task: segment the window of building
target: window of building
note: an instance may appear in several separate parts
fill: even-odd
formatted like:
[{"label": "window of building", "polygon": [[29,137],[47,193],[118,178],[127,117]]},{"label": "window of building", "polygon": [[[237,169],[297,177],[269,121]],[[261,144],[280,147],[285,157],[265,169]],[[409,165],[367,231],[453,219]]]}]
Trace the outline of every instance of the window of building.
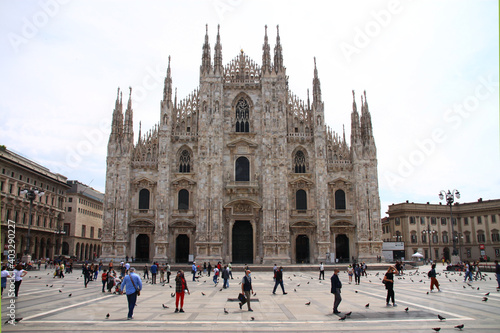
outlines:
[{"label": "window of building", "polygon": [[496,248],[494,249],[495,251],[495,257],[500,257],[500,248]]},{"label": "window of building", "polygon": [[178,194],[178,209],[181,210],[188,210],[189,208],[189,191],[188,191],[185,189],[181,189]]},{"label": "window of building", "polygon": [[469,225],[469,218],[468,217],[464,217],[464,225]]},{"label": "window of building", "polygon": [[181,153],[179,160],[179,172],[182,173],[189,173],[191,172],[190,163],[190,154],[188,150],[183,150]]},{"label": "window of building", "polygon": [[439,258],[440,257],[439,254],[439,249],[434,249],[435,253],[435,258]]},{"label": "window of building", "polygon": [[63,229],[66,236],[69,236],[70,234],[70,225],[69,223],[65,223]]},{"label": "window of building", "polygon": [[492,242],[500,242],[500,237],[499,230],[495,229],[494,228],[491,232],[491,236]]},{"label": "window of building", "polygon": [[307,210],[307,196],[305,191],[303,190],[298,190],[296,193],[296,209],[299,210]]},{"label": "window of building", "polygon": [[44,226],[46,229],[47,225],[47,217],[44,217],[43,227]]},{"label": "window of building", "polygon": [[456,226],[457,225],[457,221],[455,217],[453,217],[452,220],[453,225]]},{"label": "window of building", "polygon": [[13,190],[13,184],[10,184],[9,187],[9,193],[12,194]]},{"label": "window of building", "polygon": [[86,226],[84,225],[82,225],[81,232],[81,237],[86,237]]},{"label": "window of building", "polygon": [[90,238],[94,238],[94,232],[95,228],[93,227],[91,227],[90,232]]},{"label": "window of building", "polygon": [[346,208],[346,203],[345,192],[342,190],[337,190],[335,193],[335,208],[338,210],[345,210]]},{"label": "window of building", "polygon": [[398,226],[400,225],[400,218],[398,217],[396,218],[395,219],[395,225]]},{"label": "window of building", "polygon": [[242,98],[237,102],[236,107],[236,129],[235,127],[236,132],[249,132],[249,106],[248,102],[244,99]]},{"label": "window of building", "polygon": [[420,223],[421,225],[425,225],[425,217],[420,217]]},{"label": "window of building", "polygon": [[436,217],[431,217],[431,223],[432,225],[436,225],[437,224],[436,219]]},{"label": "window of building", "polygon": [[432,242],[435,244],[439,243],[438,242],[438,236],[437,234],[433,234],[432,237]]},{"label": "window of building", "polygon": [[471,237],[469,232],[465,232],[467,233],[464,233],[465,238],[465,242],[467,243],[471,243]]},{"label": "window of building", "polygon": [[467,249],[466,250],[467,258],[471,258],[471,249],[469,248]]},{"label": "window of building", "polygon": [[446,225],[446,221],[447,223],[446,218],[442,217],[441,220],[441,225]]},{"label": "window of building", "polygon": [[11,177],[14,178],[15,174],[14,172],[11,172]]},{"label": "window of building", "polygon": [[411,216],[410,219],[410,224],[416,224],[416,220],[415,217]]},{"label": "window of building", "polygon": [[139,193],[139,209],[142,210],[148,210],[150,205],[150,193],[148,189],[141,189]]},{"label": "window of building", "polygon": [[235,165],[235,181],[249,181],[250,179],[250,172],[249,161],[246,157],[242,156],[236,160]]},{"label": "window of building", "polygon": [[303,151],[300,150],[296,152],[294,159],[294,172],[297,173],[306,173],[306,159],[305,155]]},{"label": "window of building", "polygon": [[427,239],[426,234],[422,234],[422,243],[427,243]]},{"label": "window of building", "polygon": [[102,237],[102,229],[100,228],[98,228],[98,238],[101,239]]},{"label": "window of building", "polygon": [[410,237],[411,243],[417,243],[418,239],[417,241],[417,236],[415,232],[412,232]]},{"label": "window of building", "polygon": [[482,224],[482,220],[481,216],[477,216],[477,224]]},{"label": "window of building", "polygon": [[443,243],[446,243],[444,244],[448,243],[449,239],[448,234],[447,232],[443,232],[442,235],[442,239]]},{"label": "window of building", "polygon": [[72,212],[72,207],[67,207],[67,211],[70,212]]},{"label": "window of building", "polygon": [[485,235],[483,231],[481,230],[480,229],[477,233],[477,239],[478,243],[483,243],[487,240],[485,240]]},{"label": "window of building", "polygon": [[496,215],[491,215],[491,221],[492,223],[496,223]]},{"label": "window of building", "polygon": [[72,199],[74,198],[70,197],[68,198],[68,202],[72,202],[73,200]]}]

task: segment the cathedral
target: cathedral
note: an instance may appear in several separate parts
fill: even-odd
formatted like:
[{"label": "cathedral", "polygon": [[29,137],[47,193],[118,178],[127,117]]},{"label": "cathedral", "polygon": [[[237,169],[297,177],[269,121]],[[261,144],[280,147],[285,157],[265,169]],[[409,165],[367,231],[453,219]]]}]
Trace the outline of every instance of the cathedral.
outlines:
[{"label": "cathedral", "polygon": [[169,57],[158,124],[134,140],[132,103],[130,95],[123,114],[122,93],[119,89],[112,117],[112,126],[108,144],[103,233],[103,260],[121,260],[132,256],[137,261],[155,261],[175,263],[214,261],[253,264],[289,264],[357,261],[374,262],[382,253],[380,210],[376,150],[366,92],[361,97],[359,114],[353,90],[350,143],[346,141],[345,132],[339,135],[325,124],[324,105],[315,58],[312,85],[312,99],[302,100],[290,91],[278,28],[272,57],[266,26],[260,66],[242,51],[227,64],[223,64],[220,32],[218,28],[212,59],[207,27],[202,51],[199,87],[179,102],[173,89]]}]

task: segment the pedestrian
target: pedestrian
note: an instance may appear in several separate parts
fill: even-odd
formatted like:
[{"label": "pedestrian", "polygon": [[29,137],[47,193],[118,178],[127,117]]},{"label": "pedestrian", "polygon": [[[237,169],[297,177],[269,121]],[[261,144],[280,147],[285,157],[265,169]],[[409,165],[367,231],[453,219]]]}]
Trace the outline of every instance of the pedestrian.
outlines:
[{"label": "pedestrian", "polygon": [[98,269],[98,265],[94,265],[94,270],[93,272],[94,276],[94,280],[97,280],[98,275],[99,271]]},{"label": "pedestrian", "polygon": [[355,283],[355,284],[359,285],[360,284],[361,268],[359,264],[357,262],[354,269]]},{"label": "pedestrian", "polygon": [[362,267],[361,273],[363,274],[361,275],[366,277],[367,275],[366,271],[367,267],[366,263],[364,262],[363,262],[361,267]]},{"label": "pedestrian", "polygon": [[468,277],[469,279],[469,281],[472,282],[472,270],[471,265],[469,261],[468,260],[465,264],[465,272],[464,281],[465,283]]},{"label": "pedestrian", "polygon": [[23,277],[27,275],[27,271],[24,270],[22,265],[19,262],[15,268],[13,272],[15,281],[15,298],[17,298],[18,297],[19,289],[23,279]]},{"label": "pedestrian", "polygon": [[[181,312],[182,314],[184,311],[183,309],[185,292],[189,293],[190,294],[184,274],[183,270],[179,270],[175,279],[176,283],[176,306],[175,313]],[[180,310],[179,307],[179,300],[180,302]]]},{"label": "pedestrian", "polygon": [[276,264],[274,264],[273,269],[273,280],[276,281],[276,275],[278,268]]},{"label": "pedestrian", "polygon": [[499,291],[500,289],[500,265],[498,261],[498,260],[493,261],[495,262],[495,272],[498,286],[497,287],[497,291]]},{"label": "pedestrian", "polygon": [[331,293],[335,295],[334,300],[333,309],[333,313],[335,314],[339,314],[342,312],[338,311],[338,307],[341,302],[342,298],[341,297],[341,292],[342,284],[338,276],[339,270],[338,268],[334,268],[334,273],[331,278]]},{"label": "pedestrian", "polygon": [[428,276],[431,280],[430,288],[430,292],[434,292],[433,291],[435,285],[439,293],[440,292],[441,292],[439,285],[439,283],[436,277],[436,272],[435,270],[436,266],[434,263],[431,267],[431,270],[428,272]]},{"label": "pedestrian", "polygon": [[126,268],[124,262],[121,262],[120,265],[120,278],[123,279],[125,277],[126,273]]},{"label": "pedestrian", "polygon": [[192,281],[195,282],[196,280],[196,273],[197,271],[196,262],[193,262],[191,269],[192,267],[192,273],[193,277]]},{"label": "pedestrian", "polygon": [[146,279],[146,275],[148,280],[149,278],[149,270],[147,264],[146,264],[143,269],[144,273],[144,277],[142,278]]},{"label": "pedestrian", "polygon": [[283,293],[285,296],[287,293],[285,291],[283,283],[283,268],[281,265],[277,270],[275,274],[275,284],[273,290],[273,294],[275,294],[276,290],[278,285],[280,285]]},{"label": "pedestrian", "polygon": [[125,264],[125,268],[126,270],[125,271],[127,275],[128,273],[128,272],[131,266],[130,265],[127,261]]},{"label": "pedestrian", "polygon": [[352,279],[354,270],[351,264],[350,263],[347,269],[348,274],[349,278],[349,284],[353,283],[352,282]]},{"label": "pedestrian", "polygon": [[90,266],[89,268],[88,264],[84,264],[83,266],[84,284],[85,288],[87,288],[88,282],[91,281],[91,277]]},{"label": "pedestrian", "polygon": [[7,279],[8,278],[12,277],[11,276],[7,270],[7,266],[5,265],[6,266],[2,266],[1,271],[1,294],[3,297],[3,291],[5,287],[6,289]]},{"label": "pedestrian", "polygon": [[394,266],[390,266],[387,271],[385,275],[384,274],[383,282],[385,285],[386,290],[387,288],[386,306],[390,306],[390,300],[392,300],[392,305],[394,306],[398,306],[395,302],[394,287],[394,274],[398,274],[397,270]]},{"label": "pedestrian", "polygon": [[123,295],[123,290],[126,289],[126,292],[128,303],[129,312],[128,310],[127,320],[133,319],[133,312],[135,305],[136,307],[137,296],[139,296],[142,289],[142,282],[139,275],[135,273],[135,267],[130,267],[128,275],[126,275],[121,284],[121,292]]},{"label": "pedestrian", "polygon": [[229,276],[230,274],[231,279],[233,279],[232,270],[232,265],[230,262],[228,265]]},{"label": "pedestrian", "polygon": [[65,277],[64,274],[64,270],[65,266],[64,263],[61,263],[60,266],[59,274],[59,278],[63,278]]},{"label": "pedestrian", "polygon": [[165,283],[165,266],[161,266],[159,269],[160,269],[160,283]]},{"label": "pedestrian", "polygon": [[207,269],[208,273],[208,277],[210,277],[210,276],[212,269],[211,263],[209,261]]},{"label": "pedestrian", "polygon": [[480,279],[483,279],[482,273],[481,273],[479,265],[479,261],[476,261],[475,266],[474,265],[475,271],[476,273],[474,278],[477,282],[478,278],[478,275]]},{"label": "pedestrian", "polygon": [[151,266],[150,270],[151,272],[152,284],[156,284],[156,279],[158,267],[154,262]]},{"label": "pedestrian", "polygon": [[104,269],[102,275],[101,274],[102,284],[102,291],[104,294],[108,278],[108,274],[106,269]]},{"label": "pedestrian", "polygon": [[170,282],[171,268],[169,264],[170,263],[166,263],[166,266],[167,280],[168,285]]},{"label": "pedestrian", "polygon": [[[245,276],[243,277],[241,285],[242,285],[242,294],[244,294],[246,298],[246,300],[248,311],[254,311],[251,307],[250,300],[251,302],[251,294],[253,293],[253,289],[251,279],[251,273],[250,269],[245,271]],[[241,301],[239,304],[240,309],[242,309],[243,304]]]},{"label": "pedestrian", "polygon": [[319,271],[320,271],[319,275],[319,279],[320,281],[322,277],[324,281],[325,278],[324,277],[324,267],[323,262],[320,263]]},{"label": "pedestrian", "polygon": [[207,264],[208,263],[204,262],[203,267],[203,273],[206,274],[207,274]]},{"label": "pedestrian", "polygon": [[229,287],[228,278],[229,280],[229,270],[227,266],[224,266],[223,270],[222,271],[221,276],[224,282],[223,283],[223,288],[225,289]]},{"label": "pedestrian", "polygon": [[109,293],[111,293],[114,285],[114,281],[116,276],[116,272],[114,270],[110,270],[108,273],[107,280],[107,288]]},{"label": "pedestrian", "polygon": [[218,280],[219,270],[217,266],[215,266],[213,272],[214,272],[213,281],[216,287],[217,283],[218,285]]}]

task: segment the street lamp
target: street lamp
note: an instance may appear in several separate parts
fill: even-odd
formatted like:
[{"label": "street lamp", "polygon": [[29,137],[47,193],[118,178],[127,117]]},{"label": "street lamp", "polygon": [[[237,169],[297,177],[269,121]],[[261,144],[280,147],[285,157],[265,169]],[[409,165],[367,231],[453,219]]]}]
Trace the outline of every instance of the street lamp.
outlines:
[{"label": "street lamp", "polygon": [[427,235],[428,239],[429,247],[429,260],[432,260],[431,243],[431,235],[437,232],[435,230],[430,230],[430,226],[429,223],[427,229],[423,230],[422,233]]},{"label": "street lamp", "polygon": [[33,202],[37,197],[41,197],[44,193],[45,192],[39,190],[35,187],[36,188],[27,188],[23,189],[20,193],[25,194],[30,203],[29,214],[29,220],[27,238],[27,244],[25,252],[25,255],[29,255],[30,243],[30,230],[32,222],[32,210]]},{"label": "street lamp", "polygon": [[460,194],[458,190],[454,189],[453,191],[448,190],[448,192],[443,191],[445,190],[440,191],[439,196],[440,200],[442,200],[446,197],[446,202],[450,207],[450,219],[452,234],[453,250],[452,255],[456,256],[458,253],[456,247],[455,235],[454,230],[453,219],[452,210],[452,206],[456,196],[456,199],[460,199]]}]

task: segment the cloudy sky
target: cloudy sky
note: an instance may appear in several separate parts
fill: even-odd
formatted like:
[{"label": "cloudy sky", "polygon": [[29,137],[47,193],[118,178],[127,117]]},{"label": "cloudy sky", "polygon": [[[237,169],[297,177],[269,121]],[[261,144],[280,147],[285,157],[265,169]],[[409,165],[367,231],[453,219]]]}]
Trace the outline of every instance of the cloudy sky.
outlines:
[{"label": "cloudy sky", "polygon": [[340,134],[345,124],[346,136],[350,135],[351,90],[355,90],[358,97],[366,89],[378,152],[379,183],[383,217],[389,204],[406,201],[437,203],[439,190],[460,189],[462,202],[500,198],[498,0],[454,1],[259,1],[251,0],[177,1],[89,1],[67,0],[13,1],[0,1],[0,144],[72,179],[76,179],[104,192],[107,143],[117,87],[121,87],[128,98],[128,86],[133,87],[134,124],[136,137],[141,120],[143,133],[159,121],[164,76],[170,54],[173,79],[179,98],[183,98],[198,86],[205,25],[208,24],[212,53],[219,23],[225,64],[242,50],[260,65],[265,24],[273,50],[278,23],[290,89],[303,99],[311,88],[315,56],[321,82],[327,124]]}]

